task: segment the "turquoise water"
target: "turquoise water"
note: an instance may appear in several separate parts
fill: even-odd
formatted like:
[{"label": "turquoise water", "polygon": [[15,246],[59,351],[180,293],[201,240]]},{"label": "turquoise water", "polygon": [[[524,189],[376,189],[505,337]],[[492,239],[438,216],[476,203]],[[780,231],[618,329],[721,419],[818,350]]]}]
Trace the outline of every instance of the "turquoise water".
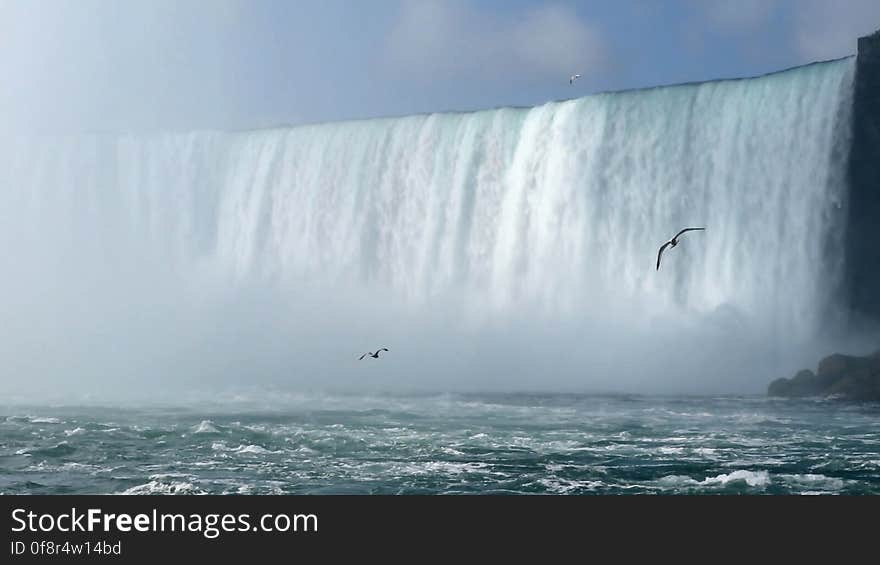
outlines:
[{"label": "turquoise water", "polygon": [[452,494],[475,493],[606,494],[880,494],[880,404],[846,404],[829,400],[785,400],[760,397],[610,396],[539,394],[496,394],[384,396],[272,394],[270,401],[244,397],[183,405],[153,405],[148,407],[0,406],[0,492],[7,494],[127,493],[132,494],[300,494],[315,493]]}]

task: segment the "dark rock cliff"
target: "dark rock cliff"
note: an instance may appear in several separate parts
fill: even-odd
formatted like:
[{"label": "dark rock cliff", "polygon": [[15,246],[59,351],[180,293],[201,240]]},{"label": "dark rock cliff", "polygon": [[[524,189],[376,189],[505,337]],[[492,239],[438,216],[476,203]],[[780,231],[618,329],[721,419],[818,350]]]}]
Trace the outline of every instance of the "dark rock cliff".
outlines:
[{"label": "dark rock cliff", "polygon": [[852,134],[848,170],[849,194],[846,242],[846,290],[851,309],[857,314],[876,321],[880,319],[880,151],[880,29],[872,35],[858,39],[852,115]]}]

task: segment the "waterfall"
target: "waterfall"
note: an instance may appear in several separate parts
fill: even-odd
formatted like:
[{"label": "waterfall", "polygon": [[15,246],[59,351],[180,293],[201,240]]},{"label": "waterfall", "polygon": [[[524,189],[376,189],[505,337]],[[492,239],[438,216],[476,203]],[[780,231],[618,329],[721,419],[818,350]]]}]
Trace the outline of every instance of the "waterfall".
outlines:
[{"label": "waterfall", "polygon": [[[261,131],[8,137],[0,140],[1,233],[14,251],[1,262],[7,296],[19,296],[1,312],[28,327],[29,310],[15,306],[66,297],[45,319],[89,315],[88,301],[97,302],[126,280],[125,297],[173,294],[176,285],[196,293],[256,286],[284,296],[352,306],[373,299],[408,319],[444,317],[446,332],[499,328],[514,317],[521,326],[550,324],[558,334],[581,333],[585,319],[623,336],[649,338],[665,324],[699,327],[709,319],[778,340],[808,340],[820,333],[835,303],[841,271],[853,57],[756,77],[601,94],[538,106],[333,123]],[[655,270],[657,249],[685,226],[705,226],[707,231],[687,233]],[[368,317],[394,324],[373,303]],[[398,339],[410,330],[396,327]]]}]

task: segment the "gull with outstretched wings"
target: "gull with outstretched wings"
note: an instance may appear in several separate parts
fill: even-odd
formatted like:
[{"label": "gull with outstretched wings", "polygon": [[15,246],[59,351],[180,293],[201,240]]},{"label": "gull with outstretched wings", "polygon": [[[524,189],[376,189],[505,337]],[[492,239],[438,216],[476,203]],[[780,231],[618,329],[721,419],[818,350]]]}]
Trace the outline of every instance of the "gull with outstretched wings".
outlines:
[{"label": "gull with outstretched wings", "polygon": [[363,354],[359,359],[359,360],[363,360],[368,355],[373,358],[379,358],[379,353],[382,351],[390,351],[386,348],[380,348],[382,349],[378,349],[375,353],[369,351]]},{"label": "gull with outstretched wings", "polygon": [[663,244],[660,248],[658,253],[656,269],[659,270],[662,255],[665,249],[670,246],[675,247],[678,243],[678,239],[684,232],[692,231],[705,230],[705,227],[692,227],[683,229],[679,232],[670,240]]}]

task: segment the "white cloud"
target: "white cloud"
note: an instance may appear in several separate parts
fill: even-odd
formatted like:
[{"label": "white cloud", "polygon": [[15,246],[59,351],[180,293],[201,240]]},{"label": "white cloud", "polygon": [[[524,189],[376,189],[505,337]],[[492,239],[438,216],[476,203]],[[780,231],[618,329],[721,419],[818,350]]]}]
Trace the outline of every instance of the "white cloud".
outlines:
[{"label": "white cloud", "polygon": [[558,5],[546,5],[513,17],[480,11],[470,4],[455,0],[432,0],[404,3],[402,13],[393,28],[386,45],[387,60],[397,69],[420,78],[427,78],[441,73],[447,77],[496,76],[514,73],[520,76],[566,76],[573,72],[587,73],[600,69],[606,58],[602,37],[596,28],[583,20],[570,8]]},{"label": "white cloud", "polygon": [[809,60],[824,60],[854,54],[857,49],[857,39],[880,28],[880,0],[804,0],[794,4],[795,15],[794,24],[794,36],[795,46],[799,54]]}]

